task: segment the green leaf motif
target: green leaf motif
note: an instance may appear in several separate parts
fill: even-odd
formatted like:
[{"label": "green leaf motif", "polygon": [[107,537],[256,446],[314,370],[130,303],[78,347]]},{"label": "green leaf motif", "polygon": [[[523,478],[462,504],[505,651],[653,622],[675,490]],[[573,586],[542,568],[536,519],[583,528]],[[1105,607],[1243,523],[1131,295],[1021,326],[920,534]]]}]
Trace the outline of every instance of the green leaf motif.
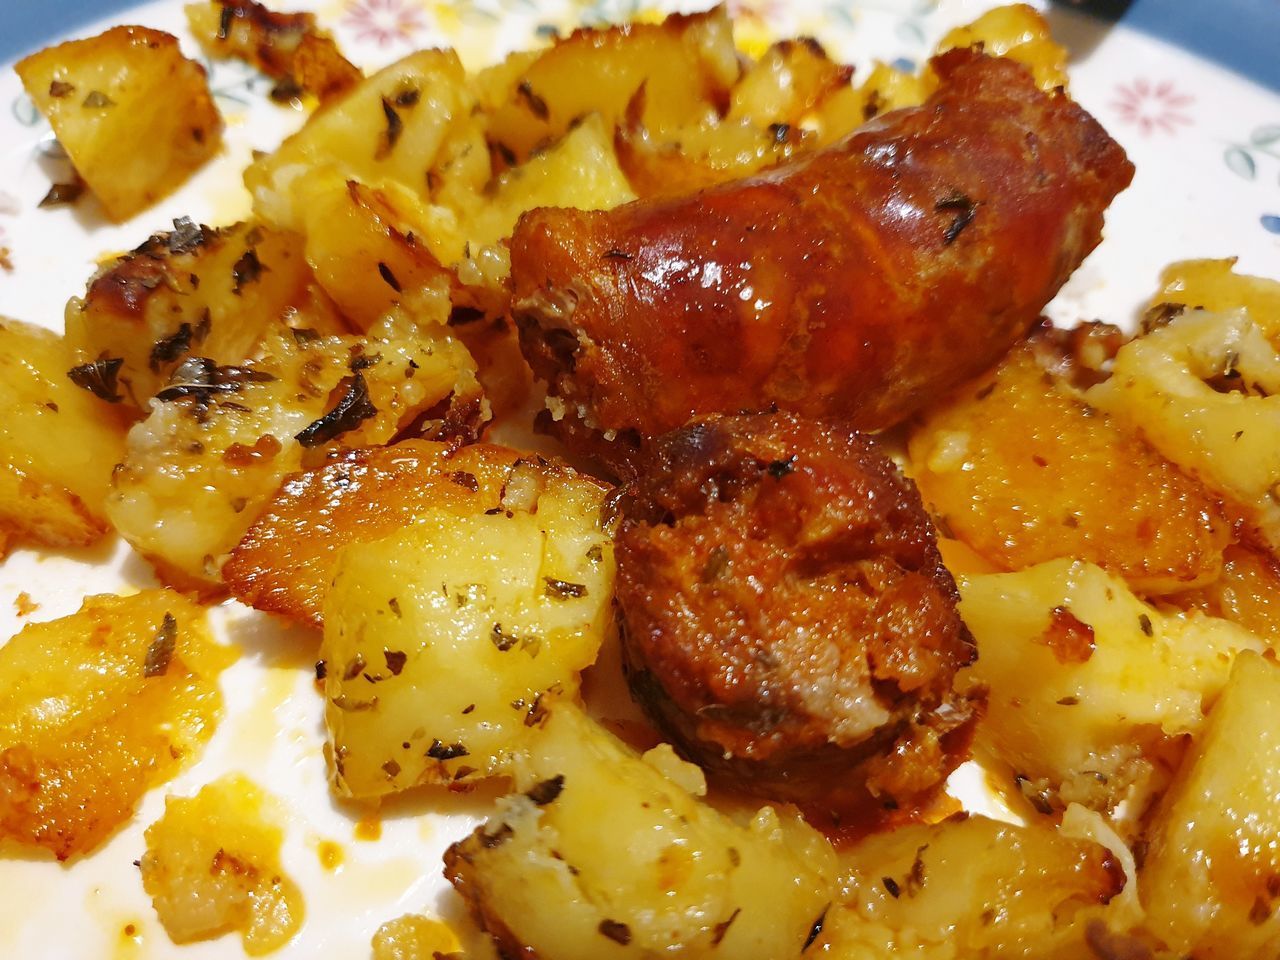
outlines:
[{"label": "green leaf motif", "polygon": [[37,125],[41,116],[31,99],[23,94],[13,100],[11,107],[11,113],[20,124],[26,127],[33,127]]},{"label": "green leaf motif", "polygon": [[1250,137],[1250,142],[1255,146],[1261,147],[1268,146],[1275,143],[1280,142],[1280,124],[1271,124],[1258,127],[1252,133]]},{"label": "green leaf motif", "polygon": [[1241,147],[1233,145],[1227,148],[1224,154],[1224,160],[1228,168],[1239,176],[1250,181],[1256,179],[1256,164],[1251,154]]}]

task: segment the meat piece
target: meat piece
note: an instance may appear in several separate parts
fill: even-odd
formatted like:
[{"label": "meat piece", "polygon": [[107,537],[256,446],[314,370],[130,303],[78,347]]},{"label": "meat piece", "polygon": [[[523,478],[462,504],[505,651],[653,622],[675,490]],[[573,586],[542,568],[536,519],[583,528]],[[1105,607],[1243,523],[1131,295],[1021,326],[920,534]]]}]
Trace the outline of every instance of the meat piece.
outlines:
[{"label": "meat piece", "polygon": [[941,559],[919,494],[871,440],[841,423],[778,414],[704,418],[658,440],[650,467],[620,496],[617,597],[629,683],[636,698],[683,751],[710,772],[754,793],[844,815],[877,805],[892,808],[923,798],[964,758],[979,704],[953,692],[953,675],[976,656],[973,640],[956,612],[957,590]]},{"label": "meat piece", "polygon": [[539,208],[521,218],[511,242],[515,305],[524,350],[535,372],[550,383],[549,407],[556,420],[575,420],[630,445],[680,426],[695,414],[779,408],[813,417],[843,417],[862,430],[891,426],[940,393],[990,366],[1021,336],[1100,237],[1103,211],[1134,170],[1121,149],[1090,116],[1064,94],[1044,95],[1020,64],[955,49],[932,60],[942,86],[923,106],[886,114],[833,147],[755,176],[675,199],[636,202],[605,212]]}]

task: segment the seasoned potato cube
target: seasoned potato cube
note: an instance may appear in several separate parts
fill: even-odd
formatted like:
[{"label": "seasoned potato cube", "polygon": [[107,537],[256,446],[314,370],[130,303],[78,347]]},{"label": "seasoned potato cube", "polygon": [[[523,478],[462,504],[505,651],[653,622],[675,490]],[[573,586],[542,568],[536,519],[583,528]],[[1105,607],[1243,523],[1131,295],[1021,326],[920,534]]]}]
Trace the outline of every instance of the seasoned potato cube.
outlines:
[{"label": "seasoned potato cube", "polygon": [[1163,802],[1150,830],[1147,854],[1139,877],[1150,930],[1165,941],[1172,955],[1218,960],[1272,955],[1280,944],[1280,803],[1280,730],[1275,721],[1275,709],[1280,700],[1280,668],[1260,657],[1245,654],[1237,659],[1231,678],[1211,714],[1203,734]]},{"label": "seasoned potato cube", "polygon": [[286,13],[271,10],[254,0],[209,0],[187,5],[185,10],[192,32],[207,52],[213,57],[237,57],[254,65],[278,82],[271,92],[273,99],[286,100],[303,92],[313,93],[323,102],[347,91],[362,79],[362,72],[342,56],[331,36],[317,27],[315,15],[308,12]]},{"label": "seasoned potato cube", "polygon": [[172,191],[218,150],[223,124],[209,92],[204,68],[183,56],[175,36],[137,26],[121,26],[89,39],[66,42],[24,58],[15,67],[29,96],[47,118],[78,171],[112,220],[124,221]]},{"label": "seasoned potato cube", "polygon": [[1092,409],[1074,391],[1040,367],[1032,347],[1024,346],[1009,356],[992,381],[970,386],[935,409],[909,439],[910,472],[942,527],[1003,569],[1016,570],[1061,557],[1088,560],[1122,577],[1139,593],[1166,593],[1216,580],[1231,531],[1215,500],[1199,484],[1150,447],[1134,430]]},{"label": "seasoned potato cube", "polygon": [[1187,609],[1198,609],[1209,615],[1232,621],[1251,631],[1273,649],[1280,650],[1280,560],[1262,551],[1232,544],[1224,553],[1223,571],[1219,579],[1199,590],[1180,595],[1175,599]]},{"label": "seasoned potato cube", "polygon": [[338,559],[324,609],[325,712],[335,790],[347,796],[377,796],[425,783],[465,785],[476,779],[509,772],[513,756],[527,747],[546,692],[577,695],[579,671],[594,662],[610,618],[614,569],[611,542],[601,520],[604,486],[545,460],[519,460],[506,471],[497,506],[486,511],[479,500],[432,509],[415,518],[411,526],[383,540],[349,546]]},{"label": "seasoned potato cube", "polygon": [[354,180],[376,190],[394,183],[425,198],[428,174],[454,125],[469,123],[474,104],[461,63],[453,51],[426,50],[416,52],[376,73],[310,117],[302,129],[284,141],[281,147],[252,164],[245,172],[245,182],[254,198],[254,210],[270,224],[305,233],[308,207],[296,188],[325,168],[342,181]]},{"label": "seasoned potato cube", "polygon": [[324,173],[311,176],[296,190],[305,206],[306,257],[319,284],[359,329],[365,330],[406,298],[433,299],[441,304],[440,317],[446,319],[452,278],[421,238],[425,235],[418,202],[403,191],[383,192]]},{"label": "seasoned potato cube", "polygon": [[184,218],[174,222],[174,232],[155,234],[135,250],[106,267],[90,281],[84,299],[73,298],[66,309],[66,335],[84,362],[121,359],[116,375],[121,395],[133,406],[144,409],[148,399],[161,389],[174,369],[189,356],[205,356],[222,365],[243,362],[266,331],[304,298],[310,275],[302,251],[301,236],[246,223],[215,230]]},{"label": "seasoned potato cube", "polygon": [[1230,259],[1181,261],[1171,264],[1161,272],[1161,290],[1153,297],[1148,315],[1148,321],[1157,323],[1177,313],[1177,307],[1206,310],[1217,313],[1243,308],[1273,344],[1280,348],[1280,281],[1234,273],[1235,258]]},{"label": "seasoned potato cube", "polygon": [[977,747],[1010,767],[1023,794],[1044,813],[1074,802],[1106,811],[1131,793],[1139,797],[1161,785],[1153,779],[1168,738],[1200,730],[1205,710],[1226,682],[1232,657],[1241,650],[1261,650],[1261,641],[1237,625],[1195,613],[1163,612],[1138,600],[1118,579],[1087,563],[1057,560],[1018,573],[960,577],[961,614],[977,641],[979,657],[964,677],[989,689],[987,714],[977,733]]},{"label": "seasoned potato cube", "polygon": [[519,54],[521,70],[502,63],[477,77],[482,102],[490,103],[487,130],[489,141],[514,161],[526,159],[535,150],[561,138],[573,124],[590,113],[600,113],[608,131],[617,126],[634,94],[643,86],[646,94],[642,122],[649,131],[674,130],[697,119],[720,112],[741,72],[732,37],[732,24],[722,6],[705,13],[669,16],[662,24],[630,24],[599,30],[579,30],[530,61],[526,54]]},{"label": "seasoned potato cube", "polygon": [[505,800],[503,813],[446,852],[446,874],[504,955],[593,960],[616,957],[725,957],[768,960],[799,957],[832,900],[832,854],[827,842],[795,816],[763,808],[743,826],[696,799],[705,790],[700,770],[679,760],[665,744],[641,758],[572,705],[556,702],[515,782],[522,793]]},{"label": "seasoned potato cube", "polygon": [[1119,349],[1110,379],[1088,390],[1087,401],[1141,431],[1157,450],[1237,505],[1273,550],[1280,550],[1280,398],[1280,353],[1268,340],[1262,328],[1243,310],[1217,314],[1197,310],[1186,312]]},{"label": "seasoned potato cube", "polygon": [[[406,430],[471,430],[484,413],[469,354],[441,325],[419,328],[402,314],[391,314],[364,338],[348,336],[313,339],[308,331],[277,331],[266,345],[263,358],[240,366],[220,366],[201,358],[190,358],[175,370],[169,385],[152,400],[150,415],[129,431],[125,458],[114,478],[106,509],[115,527],[173,583],[208,592],[218,587],[221,564],[287,474],[300,469],[305,456],[314,464],[328,451],[387,443]],[[436,407],[446,405],[445,421],[432,418]]]},{"label": "seasoned potato cube", "polygon": [[[72,351],[62,337],[35,326],[0,318],[0,532],[17,540],[31,540],[53,546],[82,546],[96,541],[106,530],[104,504],[113,468],[123,457],[124,422],[104,403],[79,388],[67,375],[75,363]],[[98,367],[102,376],[94,379],[106,390],[109,373]]]},{"label": "seasoned potato cube", "polygon": [[570,206],[580,209],[608,209],[636,198],[618,163],[612,143],[612,135],[598,115],[591,115],[555,145],[526,163],[507,171],[496,179],[492,193],[464,223],[464,230],[474,246],[493,244],[509,236],[522,212],[541,206]]},{"label": "seasoned potato cube", "polygon": [[167,797],[164,815],[145,830],[146,850],[139,863],[143,884],[170,939],[177,944],[212,938],[232,931],[239,931],[245,952],[251,956],[265,955],[289,942],[302,923],[304,907],[301,891],[282,869],[279,856],[283,837],[276,801],[241,775],[232,775],[207,785],[191,798]]},{"label": "seasoned potato cube", "polygon": [[0,839],[48,849],[60,859],[91,851],[131,816],[138,801],[149,787],[174,775],[211,735],[222,710],[217,678],[230,659],[225,649],[214,645],[206,628],[204,609],[168,590],[148,590],[130,597],[98,596],[88,598],[77,613],[59,620],[29,625],[0,649]]},{"label": "seasoned potato cube", "polygon": [[912,825],[864,840],[841,855],[842,879],[848,898],[829,912],[813,951],[839,957],[885,958],[902,956],[940,958],[1091,956],[1084,942],[1085,925],[1075,920],[1088,910],[1108,903],[1126,885],[1123,871],[1107,847],[1038,825],[1018,826],[981,817],[960,816],[934,825]]},{"label": "seasoned potato cube", "polygon": [[807,38],[800,40],[785,40],[772,45],[757,62],[748,68],[733,89],[728,114],[728,119],[747,119],[762,128],[772,124],[799,124],[819,102],[836,91],[849,86],[854,68],[834,63],[816,41]]},{"label": "seasoned potato cube", "polygon": [[520,452],[508,448],[478,442],[455,450],[452,444],[410,439],[392,446],[352,450],[341,454],[321,467],[288,477],[222,568],[233,595],[247,604],[318,626],[323,623],[323,605],[339,550],[351,544],[379,540],[394,533],[433,510],[443,509],[461,514],[483,513],[499,504],[504,484]]},{"label": "seasoned potato cube", "polygon": [[1068,80],[1066,72],[1067,50],[1052,38],[1049,26],[1042,15],[1026,3],[1017,3],[997,7],[983,14],[970,24],[953,29],[944,36],[937,46],[938,52],[960,47],[980,45],[985,53],[994,56],[1006,57],[1021,63],[1030,69],[1039,87],[1047,92],[1066,87]]}]

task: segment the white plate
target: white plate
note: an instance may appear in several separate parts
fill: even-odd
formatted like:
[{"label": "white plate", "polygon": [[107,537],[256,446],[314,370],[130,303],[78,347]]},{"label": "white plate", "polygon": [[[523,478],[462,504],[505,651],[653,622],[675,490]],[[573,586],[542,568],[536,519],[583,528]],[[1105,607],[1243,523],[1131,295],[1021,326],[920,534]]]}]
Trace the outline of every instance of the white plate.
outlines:
[{"label": "white plate", "polygon": [[[42,856],[0,859],[0,956],[18,958],[224,958],[242,955],[236,936],[173,948],[156,920],[132,863],[143,851],[142,830],[161,813],[165,793],[188,795],[222,773],[239,769],[289,803],[290,814],[283,864],[304,890],[308,919],[295,939],[275,958],[365,958],[376,926],[405,912],[456,915],[459,906],[440,875],[440,852],[484,814],[490,799],[482,795],[442,802],[436,794],[392,801],[381,812],[381,840],[356,840],[354,827],[365,811],[336,804],[327,791],[322,753],[321,701],[309,679],[317,639],[229,602],[216,612],[221,630],[245,650],[242,659],[223,676],[228,714],[198,762],[146,797],[135,817],[97,852],[63,867]],[[1134,182],[1107,214],[1106,238],[1048,309],[1060,324],[1095,318],[1128,325],[1166,263],[1180,258],[1238,256],[1242,270],[1280,277],[1280,93],[1140,32],[1054,9],[1055,31],[1073,50],[1072,92],[1128,150],[1138,169]],[[0,247],[10,248],[13,272],[0,272],[0,314],[61,330],[64,301],[77,295],[103,253],[129,249],[180,215],[215,224],[239,219],[249,208],[239,177],[253,148],[270,149],[304,118],[267,100],[268,83],[241,64],[211,64],[211,83],[227,121],[226,150],[180,192],[125,226],[104,224],[90,201],[76,208],[36,209],[59,169],[50,134],[7,67],[0,76]],[[364,67],[377,67],[419,46],[456,45],[472,67],[534,42],[540,31],[655,12],[630,0],[467,0],[450,4],[411,0],[318,0],[289,5],[315,9],[351,58]],[[920,61],[942,33],[992,5],[974,0],[809,0],[730,2],[748,45],[762,46],[770,36],[815,35],[836,55],[864,67],[872,59]],[[84,595],[153,585],[150,569],[123,547],[110,545],[74,556],[19,549],[0,569],[0,637],[9,637],[25,623],[73,613]],[[75,29],[71,35],[90,36],[111,23],[137,23],[175,32],[191,55],[198,55],[177,0],[161,0]],[[320,842],[339,843],[345,860],[337,871],[321,868]],[[14,601],[24,591],[40,608],[20,618]],[[81,8],[88,0],[62,0],[53,7]],[[32,37],[32,48],[62,37]]]}]

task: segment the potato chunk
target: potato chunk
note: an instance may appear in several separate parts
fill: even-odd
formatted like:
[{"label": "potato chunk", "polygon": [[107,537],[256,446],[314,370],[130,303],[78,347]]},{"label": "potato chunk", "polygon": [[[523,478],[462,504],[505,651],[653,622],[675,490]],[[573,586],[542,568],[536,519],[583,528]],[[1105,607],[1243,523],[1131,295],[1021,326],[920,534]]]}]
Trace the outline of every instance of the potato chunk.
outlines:
[{"label": "potato chunk", "polygon": [[1022,793],[1042,812],[1058,811],[1072,801],[1106,811],[1130,794],[1141,800],[1161,784],[1156,778],[1167,738],[1200,730],[1206,708],[1226,683],[1232,657],[1241,650],[1261,650],[1261,641],[1237,625],[1195,613],[1163,612],[1140,601],[1118,579],[1087,563],[1055,560],[1018,573],[960,577],[960,613],[976,638],[980,655],[966,678],[989,688],[987,717],[979,727],[975,746],[1009,766]]},{"label": "potato chunk", "polygon": [[936,408],[910,438],[911,474],[940,523],[977,552],[1004,569],[1017,570],[1059,557],[1088,560],[1122,577],[1139,593],[1163,593],[1206,584],[1219,576],[1223,549],[1232,533],[1215,499],[1198,483],[1153,449],[1131,428],[1087,406],[1077,392],[1041,368],[1032,346],[1015,349],[992,381],[968,387],[955,398]]},{"label": "potato chunk", "polygon": [[1280,348],[1280,280],[1239,274],[1234,271],[1235,259],[1181,261],[1171,264],[1162,271],[1159,291],[1152,299],[1147,321],[1157,323],[1179,313],[1178,307],[1207,310],[1215,313],[1244,309],[1272,343]]},{"label": "potato chunk", "polygon": [[526,748],[546,692],[576,696],[579,672],[594,661],[610,621],[614,568],[612,545],[600,518],[605,487],[568,469],[540,460],[520,460],[507,469],[497,506],[486,510],[480,497],[450,507],[443,504],[414,518],[413,525],[385,539],[349,546],[339,557],[325,604],[322,657],[327,666],[325,689],[334,788],[345,796],[377,796],[424,783],[459,785],[509,771],[513,756]]},{"label": "potato chunk", "polygon": [[372,960],[434,960],[438,957],[454,955],[460,952],[458,939],[445,923],[415,914],[407,914],[381,924],[372,940]]},{"label": "potato chunk", "polygon": [[50,849],[60,860],[92,850],[132,815],[137,802],[149,787],[174,775],[211,735],[222,708],[216,679],[231,657],[211,641],[202,608],[168,590],[151,590],[129,597],[99,596],[88,598],[78,613],[50,622],[29,625],[0,649],[0,839]]},{"label": "potato chunk", "polygon": [[70,345],[51,331],[0,317],[0,532],[19,540],[30,540],[53,546],[82,546],[96,541],[107,529],[104,504],[113,468],[123,457],[124,424],[106,404],[78,387],[67,375],[75,363]]},{"label": "potato chunk", "polygon": [[841,855],[842,879],[847,898],[829,912],[813,951],[838,957],[879,958],[906,956],[930,960],[948,958],[1090,956],[1084,941],[1086,925],[1074,921],[1085,911],[1108,903],[1125,885],[1124,873],[1107,847],[1088,840],[1074,839],[1044,825],[1017,826],[977,816],[962,816],[936,824],[909,826],[865,840]]},{"label": "potato chunk", "polygon": [[1237,660],[1225,690],[1214,707],[1205,730],[1152,824],[1147,855],[1140,877],[1150,930],[1165,941],[1172,955],[1217,960],[1273,955],[1280,944],[1280,792],[1280,731],[1275,722],[1275,707],[1280,701],[1280,667],[1248,653]]},{"label": "potato chunk", "polygon": [[1214,314],[1193,309],[1122,347],[1115,359],[1111,378],[1089,390],[1086,399],[1142,432],[1156,449],[1236,504],[1273,550],[1280,551],[1280,401],[1280,353],[1245,310]]},{"label": "potato chunk", "polygon": [[442,509],[461,514],[479,514],[499,505],[504,484],[520,454],[513,449],[489,444],[471,444],[455,450],[451,444],[413,440],[391,446],[346,451],[319,468],[289,477],[231,555],[222,572],[235,596],[249,605],[318,626],[323,623],[323,605],[339,550],[353,543],[363,543],[387,537],[431,511]]},{"label": "potato chunk", "polygon": [[120,393],[134,408],[145,409],[146,401],[163,387],[173,370],[189,356],[204,356],[224,365],[244,361],[267,330],[304,299],[310,277],[299,236],[245,223],[216,230],[184,218],[175,222],[173,232],[155,234],[135,250],[106,267],[90,281],[84,299],[73,298],[66,309],[66,335],[84,362],[121,360],[116,375]]},{"label": "potato chunk", "polygon": [[1022,63],[1031,70],[1038,86],[1048,93],[1057,88],[1066,88],[1068,81],[1066,72],[1067,50],[1053,39],[1049,25],[1041,14],[1024,2],[999,6],[986,12],[971,23],[949,31],[936,46],[938,52],[958,47],[980,45],[987,55],[1006,57]]},{"label": "potato chunk", "polygon": [[1222,576],[1202,589],[1177,596],[1178,603],[1188,609],[1198,609],[1209,615],[1230,620],[1251,631],[1273,649],[1280,650],[1280,560],[1263,551],[1232,544],[1225,552]]},{"label": "potato chunk", "polygon": [[[241,366],[220,366],[202,358],[190,358],[176,369],[168,386],[152,401],[150,415],[130,430],[123,465],[115,475],[106,510],[117,529],[172,582],[208,592],[218,588],[222,563],[288,473],[298,470],[306,457],[318,462],[326,451],[388,443],[402,432],[434,427],[443,431],[473,429],[484,414],[470,356],[441,326],[418,327],[402,314],[391,314],[365,337],[312,338],[303,331],[277,330],[260,359]],[[436,418],[435,407],[450,405],[449,424]]]},{"label": "potato chunk", "polygon": [[827,842],[796,817],[764,807],[743,826],[696,799],[704,788],[699,770],[678,760],[667,745],[639,757],[573,706],[557,702],[515,780],[520,793],[505,800],[502,814],[447,851],[445,872],[504,955],[592,960],[615,957],[723,957],[770,960],[798,957],[832,899],[832,855]]},{"label": "potato chunk", "polygon": [[301,892],[281,868],[280,852],[283,836],[276,801],[241,775],[232,775],[207,785],[191,798],[167,797],[164,815],[145,831],[146,849],[140,863],[143,884],[170,939],[177,945],[210,938],[232,931],[239,931],[246,954],[259,957],[288,943],[302,923],[304,908]]},{"label": "potato chunk", "polygon": [[218,150],[223,125],[209,91],[204,68],[183,56],[175,36],[137,26],[121,26],[84,40],[70,41],[45,49],[18,62],[15,67],[29,96],[49,121],[76,168],[112,220],[124,221],[174,190]]}]

